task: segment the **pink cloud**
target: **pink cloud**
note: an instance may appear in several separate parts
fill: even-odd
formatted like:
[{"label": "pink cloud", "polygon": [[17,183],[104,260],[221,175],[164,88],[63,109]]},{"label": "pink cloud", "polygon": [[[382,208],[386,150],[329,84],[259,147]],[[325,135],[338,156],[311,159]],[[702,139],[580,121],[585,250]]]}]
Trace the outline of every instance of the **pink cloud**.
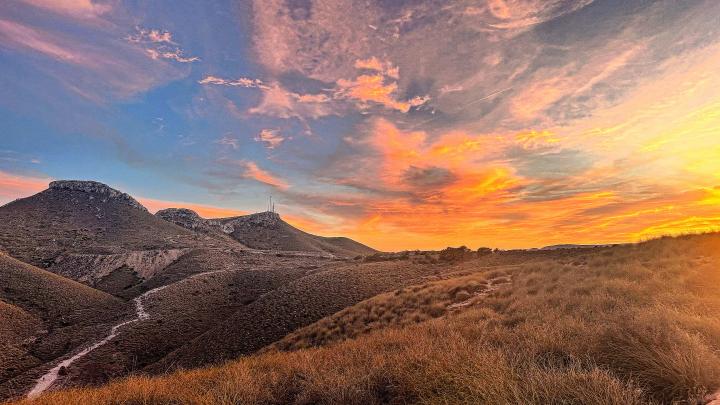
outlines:
[{"label": "pink cloud", "polygon": [[182,63],[188,63],[195,62],[201,60],[197,57],[183,57],[183,51],[177,49],[170,51],[159,51],[154,49],[146,49],[146,53],[150,56],[150,58],[155,60],[160,59],[167,59]]},{"label": "pink cloud", "polygon": [[263,143],[265,147],[269,149],[273,149],[279,146],[285,139],[277,130],[267,129],[263,129],[254,139],[255,141]]},{"label": "pink cloud", "polygon": [[97,62],[82,53],[65,46],[60,42],[61,38],[56,35],[21,24],[6,20],[0,19],[0,44],[21,48],[27,48],[50,57],[54,59],[73,64],[88,66],[96,66]]},{"label": "pink cloud", "polygon": [[139,197],[138,201],[146,207],[150,211],[154,213],[162,209],[171,208],[185,208],[190,209],[196,212],[203,218],[218,218],[245,215],[249,213],[247,211],[201,204],[191,203],[179,201],[170,201]]},{"label": "pink cloud", "polygon": [[315,94],[300,94],[287,90],[278,83],[266,83],[259,79],[254,79],[243,77],[232,80],[209,75],[198,82],[199,84],[249,88],[256,88],[262,90],[262,97],[258,105],[246,111],[250,114],[266,115],[281,118],[298,118],[304,121],[305,118],[317,118],[333,114],[333,110],[329,104],[331,100],[326,94],[319,93]]},{"label": "pink cloud", "polygon": [[403,112],[407,112],[413,107],[417,107],[424,104],[429,101],[429,97],[425,96],[421,97],[415,97],[409,100],[398,100],[396,97],[398,87],[397,83],[392,81],[386,82],[386,76],[379,74],[372,75],[361,75],[352,80],[341,79],[337,81],[337,89],[335,93],[335,97],[350,99],[357,101],[359,107],[363,109],[368,107],[372,102],[383,106],[387,108]]},{"label": "pink cloud", "polygon": [[46,9],[56,13],[68,15],[76,18],[87,19],[95,18],[109,12],[112,8],[112,4],[100,3],[90,0],[21,0],[36,7]]},{"label": "pink cloud", "polygon": [[[0,47],[23,53],[38,54],[62,63],[83,68],[79,69],[65,67],[51,68],[41,61],[36,62],[43,71],[71,91],[89,100],[101,103],[107,95],[126,97],[147,89],[161,82],[180,77],[184,73],[163,62],[165,58],[159,57],[157,63],[153,61],[142,48],[125,44],[116,40],[102,44],[88,42],[88,38],[77,37],[69,34],[41,29],[13,21],[0,19]],[[178,54],[178,60],[184,57]]]},{"label": "pink cloud", "polygon": [[138,43],[145,42],[158,43],[162,43],[175,44],[172,39],[172,35],[169,31],[156,29],[146,29],[139,27],[136,28],[136,33],[127,37],[127,41]]},{"label": "pink cloud", "polygon": [[42,177],[36,177],[17,175],[1,171],[0,172],[0,204],[6,203],[18,198],[28,197],[29,196],[35,194],[48,188],[48,184],[53,179]]}]

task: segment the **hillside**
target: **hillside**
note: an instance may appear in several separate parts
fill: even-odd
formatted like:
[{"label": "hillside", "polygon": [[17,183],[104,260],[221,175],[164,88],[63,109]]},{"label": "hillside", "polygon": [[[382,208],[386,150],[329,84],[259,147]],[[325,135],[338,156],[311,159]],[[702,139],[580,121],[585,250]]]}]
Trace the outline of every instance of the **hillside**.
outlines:
[{"label": "hillside", "polygon": [[221,247],[228,244],[188,230],[157,218],[130,196],[101,183],[89,181],[56,181],[51,183],[48,189],[32,196],[14,201],[0,208],[0,250],[20,260],[113,294],[118,294],[149,279],[193,248],[202,247]]},{"label": "hillside", "polygon": [[17,387],[23,387],[29,378],[36,378],[39,371],[32,369],[62,355],[89,340],[106,328],[107,324],[125,316],[127,307],[121,300],[81,284],[0,254],[0,356],[3,360],[0,369],[0,396],[7,396]]},{"label": "hillside", "polygon": [[[64,364],[63,373],[53,375],[51,388],[100,384],[139,371],[159,373],[180,364],[204,365],[254,351],[298,328],[396,284],[376,285],[367,290],[361,270],[354,278],[338,255],[356,254],[354,242],[337,238],[321,238],[296,230],[274,215],[269,223],[257,220],[261,215],[207,221],[188,210],[165,210],[154,216],[129,195],[101,183],[81,181],[58,181],[42,192],[0,207],[0,248],[31,265],[4,255],[4,284],[0,313],[6,321],[0,333],[5,338],[4,355],[13,358],[0,376],[0,399],[23,394],[33,386],[34,380]],[[308,243],[286,251],[250,249],[232,236],[264,229],[265,240],[287,240],[288,235]],[[218,333],[230,319],[247,325],[247,339],[242,350],[227,344],[228,334]],[[354,287],[348,294],[332,295],[346,284]],[[392,277],[411,280],[415,275],[396,274]],[[282,315],[273,309],[287,307]],[[320,295],[309,294],[319,287]],[[278,327],[263,328],[270,323]]]},{"label": "hillside", "polygon": [[[66,403],[317,403],[321,404],[434,403],[552,403],[611,404],[704,403],[720,388],[720,300],[714,289],[720,282],[720,234],[653,240],[639,245],[532,252],[500,252],[447,267],[445,272],[415,280],[414,284],[367,300],[298,331],[265,352],[212,368],[182,371],[155,378],[139,376],[98,388],[50,393],[28,403],[43,404]],[[411,259],[397,262],[411,269],[419,264]]]},{"label": "hillside", "polygon": [[292,331],[321,319],[351,305],[380,293],[416,283],[424,277],[432,277],[444,270],[432,264],[407,267],[407,262],[398,262],[335,264],[328,265],[266,293],[225,319],[213,328],[200,335],[160,361],[155,369],[159,371],[177,367],[195,367],[210,363],[218,363],[254,352],[280,339]]},{"label": "hillside", "polygon": [[189,247],[193,245],[198,236],[187,230],[156,218],[130,196],[101,183],[86,181],[56,181],[51,183],[48,189],[30,197],[20,199],[0,207],[0,249],[25,262],[42,267],[49,267],[59,255],[76,253],[89,254],[115,254],[133,251]]},{"label": "hillside", "polygon": [[204,219],[192,210],[173,208],[159,211],[156,216],[183,227],[208,234],[215,235],[228,235],[245,246],[255,249],[268,250],[315,252],[347,257],[375,253],[374,249],[345,237],[323,237],[310,234],[294,227],[283,220],[276,212],[263,212],[243,216],[215,219]]}]

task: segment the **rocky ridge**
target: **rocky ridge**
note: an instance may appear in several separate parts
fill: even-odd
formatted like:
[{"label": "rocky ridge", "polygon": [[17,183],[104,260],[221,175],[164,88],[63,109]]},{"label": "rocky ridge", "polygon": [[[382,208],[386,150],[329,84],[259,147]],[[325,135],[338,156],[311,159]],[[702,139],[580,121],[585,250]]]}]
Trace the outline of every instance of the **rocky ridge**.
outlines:
[{"label": "rocky ridge", "polygon": [[[127,194],[112,188],[102,183],[93,181],[65,180],[58,181],[54,181],[49,184],[49,189],[54,190],[76,191],[104,196],[101,202],[106,202],[110,199],[124,203],[130,206],[147,212],[146,208],[131,196]],[[90,198],[94,198],[92,195]]]},{"label": "rocky ridge", "polygon": [[173,223],[184,228],[207,233],[214,231],[221,231],[222,233],[229,234],[234,230],[232,226],[223,224],[220,220],[202,218],[199,214],[192,210],[184,208],[169,208],[167,209],[159,210],[155,215],[159,218]]}]

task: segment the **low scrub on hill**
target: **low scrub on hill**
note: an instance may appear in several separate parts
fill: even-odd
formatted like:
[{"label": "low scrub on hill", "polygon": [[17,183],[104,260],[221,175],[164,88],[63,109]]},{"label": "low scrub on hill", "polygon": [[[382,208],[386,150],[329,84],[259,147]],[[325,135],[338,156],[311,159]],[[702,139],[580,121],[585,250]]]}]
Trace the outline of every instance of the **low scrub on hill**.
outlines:
[{"label": "low scrub on hill", "polygon": [[460,263],[456,273],[369,299],[297,332],[269,350],[218,367],[178,372],[158,378],[137,376],[102,387],[49,393],[33,402],[45,404],[68,403],[194,403],[198,404],[283,403],[313,404],[450,403],[623,404],[697,404],[720,387],[720,297],[715,293],[720,282],[720,234],[658,239],[637,245],[550,252],[501,252],[490,256],[514,255],[518,264],[491,265],[483,257]]}]

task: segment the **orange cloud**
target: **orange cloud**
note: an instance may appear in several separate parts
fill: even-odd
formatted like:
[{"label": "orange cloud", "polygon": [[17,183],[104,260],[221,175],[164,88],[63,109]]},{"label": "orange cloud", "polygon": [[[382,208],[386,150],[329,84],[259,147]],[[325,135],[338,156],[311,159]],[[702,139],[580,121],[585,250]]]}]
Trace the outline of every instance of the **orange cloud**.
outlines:
[{"label": "orange cloud", "polygon": [[185,208],[190,209],[196,212],[203,218],[219,218],[236,216],[249,214],[247,211],[221,207],[178,201],[170,201],[139,197],[138,201],[146,207],[150,211],[154,213],[160,210],[168,208]]},{"label": "orange cloud", "polygon": [[356,60],[355,65],[354,65],[356,69],[361,69],[370,70],[382,73],[385,75],[395,79],[399,79],[399,68],[394,66],[388,62],[382,62],[377,58],[373,56],[372,58],[361,60],[363,59]]},{"label": "orange cloud", "polygon": [[0,171],[0,203],[4,204],[18,198],[27,197],[47,189],[49,182],[53,180],[49,178],[33,177],[10,174],[6,172]]},{"label": "orange cloud", "polygon": [[359,101],[365,109],[370,101],[401,112],[408,112],[410,108],[419,106],[427,102],[429,98],[418,96],[406,101],[399,101],[394,97],[398,87],[396,82],[385,83],[385,76],[379,74],[375,75],[362,75],[353,80],[340,79],[337,83],[339,96],[354,99]]},{"label": "orange cloud", "polygon": [[257,181],[283,189],[290,187],[286,182],[280,179],[266,171],[260,168],[255,162],[249,161],[242,161],[237,164],[244,169],[244,173],[241,174],[247,178],[253,179]]}]

